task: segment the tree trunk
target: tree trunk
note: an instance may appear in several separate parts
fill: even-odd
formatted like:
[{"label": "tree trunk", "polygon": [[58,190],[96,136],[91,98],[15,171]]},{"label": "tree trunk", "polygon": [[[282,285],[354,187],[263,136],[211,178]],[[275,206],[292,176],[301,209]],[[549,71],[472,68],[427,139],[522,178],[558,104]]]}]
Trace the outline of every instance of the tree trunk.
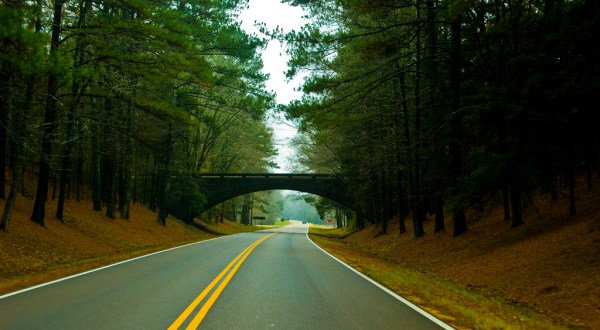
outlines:
[{"label": "tree trunk", "polygon": [[[132,203],[135,205],[137,201],[138,182],[138,177],[137,172],[136,170],[136,174],[133,175],[133,184],[132,199]],[[135,161],[133,162],[137,164],[137,160],[133,160]]]},{"label": "tree trunk", "polygon": [[[437,51],[437,23],[435,1],[431,0],[427,0],[426,4],[427,8],[427,22],[426,26],[427,34],[427,62],[426,60],[427,68],[426,72],[429,79],[429,110],[433,115],[436,121],[439,120],[438,97],[440,87],[439,84],[439,79]],[[439,146],[439,134],[433,135],[434,143],[433,147],[435,155],[432,160],[436,169],[434,173],[435,177],[434,182],[434,191],[432,195],[435,209],[435,220],[434,233],[437,233],[445,229],[443,203],[444,203],[442,191],[442,174],[439,169],[443,166],[443,161],[440,156],[443,152]]]},{"label": "tree trunk", "polygon": [[[78,202],[82,200],[82,192],[84,181],[84,173],[83,169],[84,161],[83,153],[81,149],[82,148],[80,144],[78,144],[77,151],[75,170],[76,181],[75,186],[75,197]],[[78,128],[78,130],[81,134],[81,129]]]},{"label": "tree trunk", "polygon": [[[56,218],[63,222],[64,203],[67,186],[70,180],[71,162],[72,151],[76,137],[75,131],[76,123],[76,118],[75,113],[80,103],[82,94],[86,88],[85,84],[82,85],[79,81],[74,80],[71,87],[72,99],[69,109],[66,114],[67,127],[66,128],[66,140],[60,176],[60,182],[59,195],[57,207]],[[75,44],[75,51],[73,58],[76,68],[84,63],[84,57],[82,47],[81,37],[76,37]],[[87,12],[87,7],[89,0],[80,2],[79,9],[80,13],[77,24],[77,28],[81,29],[85,21]]]},{"label": "tree trunk", "polygon": [[102,207],[102,175],[101,152],[100,147],[101,145],[99,133],[99,126],[97,122],[92,125],[96,128],[93,131],[96,133],[91,136],[92,152],[92,160],[91,164],[92,178],[92,189],[93,211],[101,211]]},{"label": "tree trunk", "polygon": [[575,142],[572,140],[567,141],[566,151],[567,157],[566,164],[566,178],[569,190],[569,215],[572,216],[576,215],[576,197],[575,186],[576,182],[575,175],[575,165],[576,159],[574,147],[575,149]]},{"label": "tree trunk", "polygon": [[[0,229],[4,231],[4,232],[8,232],[10,216],[13,208],[22,175],[23,165],[23,160],[18,158],[17,158],[14,165],[8,197],[7,197],[2,217],[0,221]],[[21,157],[20,153],[15,157]]]},{"label": "tree trunk", "polygon": [[113,100],[109,97],[105,99],[104,108],[105,121],[104,126],[104,149],[102,174],[104,186],[104,195],[106,206],[106,216],[115,220],[117,207],[116,202],[117,189],[118,181],[117,169],[118,159],[117,142],[115,138],[116,133],[110,126],[111,121],[115,120],[113,112]]},{"label": "tree trunk", "polygon": [[251,192],[250,196],[250,200],[249,217],[249,221],[250,225],[253,225],[253,221],[254,201],[254,196]]},{"label": "tree trunk", "polygon": [[129,219],[129,211],[131,198],[130,187],[129,189],[130,183],[130,171],[126,164],[125,166],[122,166],[119,172],[119,187],[118,192],[119,199],[118,197],[119,210],[121,218],[127,220]]},{"label": "tree trunk", "polygon": [[[7,148],[8,126],[9,113],[11,110],[11,92],[10,88],[11,80],[11,74],[7,63],[0,63],[0,198],[4,199],[6,197],[5,193],[6,173]],[[0,43],[1,49],[4,49],[4,43]]]},{"label": "tree trunk", "polygon": [[[421,118],[421,66],[421,36],[418,32],[416,39],[416,49],[415,104],[414,137],[415,144],[416,146],[414,155],[413,190],[412,198],[413,204],[413,229],[414,237],[418,238],[424,235],[423,221],[425,212],[422,210],[423,206],[423,196],[421,196],[421,170],[420,155],[422,147],[422,143],[420,140]],[[420,9],[417,4],[417,20],[421,19]]]},{"label": "tree trunk", "polygon": [[157,203],[157,195],[158,195],[157,191],[159,190],[160,174],[159,169],[160,165],[159,156],[159,149],[156,145],[155,150],[153,162],[154,164],[154,169],[151,176],[151,183],[148,206],[152,211],[156,211]]},{"label": "tree trunk", "polygon": [[[382,211],[383,205],[383,188],[381,182],[382,179],[380,174],[374,172],[378,170],[372,165],[370,169],[371,175],[370,174],[371,188],[371,201],[373,209],[373,217],[376,223],[379,224],[379,232],[375,235],[379,236],[387,233],[387,222]],[[375,159],[373,154],[371,151],[371,159]],[[372,148],[369,149],[372,151]]]},{"label": "tree trunk", "polygon": [[[395,134],[394,138],[395,156],[395,171],[396,189],[397,203],[396,210],[399,222],[399,233],[402,234],[406,232],[405,221],[405,217],[408,212],[406,202],[406,193],[403,187],[403,179],[404,173],[402,169],[403,167],[403,150],[402,142],[403,136],[401,127],[402,123],[402,114],[407,117],[408,111],[405,97],[404,76],[404,71],[400,68],[398,64],[395,64],[395,68],[401,78],[392,80],[393,86],[394,97],[397,101],[397,105],[395,106],[394,121],[394,130]],[[407,125],[407,119],[406,117],[403,124]],[[404,132],[408,135],[408,130]]]},{"label": "tree trunk", "polygon": [[56,215],[57,219],[64,223],[63,217],[65,196],[68,182],[69,180],[69,173],[71,165],[71,156],[74,136],[74,132],[72,121],[74,120],[74,116],[71,113],[67,115],[67,133],[66,137],[67,141],[65,145],[65,149],[62,162],[62,166],[60,175],[59,192]]},{"label": "tree trunk", "polygon": [[133,165],[132,162],[133,144],[131,136],[133,129],[133,111],[131,103],[129,101],[128,103],[125,116],[126,118],[126,133],[124,137],[125,141],[125,149],[123,155],[123,159],[121,163],[121,168],[119,196],[119,206],[121,218],[128,220],[129,219],[131,196],[131,169]]},{"label": "tree trunk", "polygon": [[149,157],[150,153],[146,152],[145,166],[143,179],[142,192],[143,190],[142,197],[142,203],[145,205],[149,205],[149,201],[148,194],[149,196],[148,190],[149,192],[148,185],[150,177],[148,167],[149,169]]},{"label": "tree trunk", "polygon": [[24,151],[23,140],[26,130],[28,114],[31,107],[31,103],[33,99],[33,78],[29,78],[28,81],[25,103],[22,110],[21,114],[17,120],[17,128],[15,134],[18,136],[14,153],[15,161],[12,173],[10,188],[3,212],[2,218],[0,221],[0,229],[6,232],[8,232],[10,218],[22,178],[24,163],[23,155]]},{"label": "tree trunk", "polygon": [[510,195],[511,195],[512,215],[512,220],[511,227],[513,228],[518,226],[524,223],[523,221],[522,214],[521,193],[520,182],[516,182],[512,185]]},{"label": "tree trunk", "polygon": [[357,211],[356,214],[356,223],[357,229],[364,229],[365,227],[364,215],[359,211]]},{"label": "tree trunk", "polygon": [[434,234],[445,230],[444,211],[444,203],[443,196],[441,192],[441,185],[437,182],[434,189],[435,190],[434,194],[435,212],[435,221]]},{"label": "tree trunk", "polygon": [[569,162],[571,163],[568,172],[567,177],[568,175],[569,193],[569,215],[572,216],[576,215],[576,199],[575,186],[576,182],[574,172],[574,165],[572,164],[574,161],[572,158]]},{"label": "tree trunk", "polygon": [[237,199],[235,198],[234,198],[230,200],[231,205],[231,209],[230,220],[234,222],[237,222],[237,202],[236,204]]},{"label": "tree trunk", "polygon": [[21,112],[15,113],[15,118],[16,128],[14,134],[16,137],[16,147],[14,151],[14,155],[15,161],[13,169],[9,193],[6,200],[5,206],[0,224],[0,229],[8,233],[10,218],[20,184],[22,187],[23,173],[25,163],[24,154],[25,152],[23,142],[24,139],[27,134],[27,125],[29,114],[33,100],[35,80],[33,75],[27,78],[27,85],[26,92]]},{"label": "tree trunk", "polygon": [[223,223],[225,218],[225,214],[226,204],[227,203],[223,202],[222,201],[221,206],[220,223]]},{"label": "tree trunk", "polygon": [[410,142],[411,141],[409,113],[406,92],[405,73],[401,72],[399,76],[402,102],[401,102],[404,119],[404,145],[406,156],[405,156],[408,164],[407,169],[409,189],[407,194],[405,194],[406,198],[406,211],[400,215],[400,234],[406,233],[406,229],[404,221],[409,212],[409,206],[414,198],[415,194],[413,176],[413,169],[412,156]]},{"label": "tree trunk", "polygon": [[116,205],[117,181],[115,161],[114,159],[110,159],[105,162],[106,166],[104,168],[104,175],[106,186],[106,216],[112,219],[115,219],[116,213]]},{"label": "tree trunk", "polygon": [[243,196],[245,197],[244,198],[242,206],[241,217],[240,222],[245,225],[248,225],[249,223],[249,216],[250,212],[249,211],[250,199],[250,195],[248,194]]},{"label": "tree trunk", "polygon": [[166,220],[168,213],[168,205],[169,203],[168,196],[170,188],[171,166],[171,159],[173,150],[172,131],[171,124],[169,124],[167,136],[165,142],[165,148],[163,156],[163,160],[161,168],[158,170],[162,173],[158,176],[160,177],[160,182],[158,194],[158,222],[164,226],[166,226]]},{"label": "tree trunk", "polygon": [[[452,35],[451,45],[452,43],[452,49],[450,75],[450,80],[452,95],[451,111],[454,118],[451,123],[453,134],[453,140],[450,146],[450,150],[452,174],[452,189],[456,197],[458,190],[458,180],[462,175],[462,152],[460,142],[462,136],[461,131],[462,127],[460,109],[460,87],[461,83],[460,78],[461,62],[460,58],[461,54],[461,20],[459,16],[451,25]],[[457,201],[458,205],[453,208],[453,236],[458,236],[467,231],[467,225],[465,211],[461,201]]]},{"label": "tree trunk", "polygon": [[[52,152],[52,136],[56,127],[57,98],[56,97],[59,85],[59,74],[54,70],[50,70],[48,77],[48,83],[44,124],[42,142],[42,146],[39,164],[39,174],[36,195],[31,220],[42,226],[45,226],[45,205],[47,198],[50,175],[50,159]],[[56,61],[59,54],[57,54],[60,38],[62,18],[62,11],[65,0],[56,0],[54,6],[50,51],[49,57]]]},{"label": "tree trunk", "polygon": [[511,218],[510,213],[510,208],[509,191],[507,185],[502,188],[503,207],[504,215],[504,220],[508,222]]},{"label": "tree trunk", "polygon": [[[66,116],[67,123],[66,134],[66,140],[60,176],[59,196],[57,205],[56,218],[64,222],[63,217],[65,196],[68,183],[69,183],[70,177],[69,173],[71,170],[71,159],[74,142],[76,140],[75,133],[75,117],[74,113],[79,104],[79,99],[73,101]],[[78,84],[74,83],[72,89],[73,95],[78,95],[80,92]]]}]

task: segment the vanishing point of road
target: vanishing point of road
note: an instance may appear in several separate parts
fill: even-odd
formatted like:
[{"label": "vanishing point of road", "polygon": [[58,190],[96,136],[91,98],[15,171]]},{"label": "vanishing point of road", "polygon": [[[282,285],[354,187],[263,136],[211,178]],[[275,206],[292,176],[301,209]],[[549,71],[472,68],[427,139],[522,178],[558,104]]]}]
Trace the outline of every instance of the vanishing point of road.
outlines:
[{"label": "vanishing point of road", "polygon": [[0,329],[276,329],[452,329],[440,321],[348,267],[313,244],[307,237],[307,225],[295,224],[282,228],[234,235],[192,244],[137,258],[0,297]]}]

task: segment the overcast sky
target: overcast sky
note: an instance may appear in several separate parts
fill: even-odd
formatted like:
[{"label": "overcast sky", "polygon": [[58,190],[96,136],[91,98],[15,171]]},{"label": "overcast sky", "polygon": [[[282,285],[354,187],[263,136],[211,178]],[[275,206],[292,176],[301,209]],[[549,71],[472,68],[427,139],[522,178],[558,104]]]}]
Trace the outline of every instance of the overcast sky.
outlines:
[{"label": "overcast sky", "polygon": [[[304,12],[298,7],[283,4],[278,0],[249,0],[249,9],[243,10],[239,17],[243,29],[250,34],[255,34],[264,37],[255,26],[255,22],[264,23],[268,29],[282,28],[284,32],[299,31],[305,22],[303,18]],[[285,74],[289,57],[285,54],[285,50],[279,41],[271,40],[262,54],[264,66],[263,72],[269,74],[270,77],[266,84],[267,89],[277,93],[276,101],[280,104],[287,104],[292,100],[300,98],[302,93],[294,90],[301,84],[303,78],[297,78],[291,81],[286,81]],[[275,138],[275,143],[279,151],[276,161],[280,166],[275,172],[287,172],[291,170],[288,160],[293,152],[288,143],[298,131],[282,118],[270,118],[269,123],[274,130]]]}]

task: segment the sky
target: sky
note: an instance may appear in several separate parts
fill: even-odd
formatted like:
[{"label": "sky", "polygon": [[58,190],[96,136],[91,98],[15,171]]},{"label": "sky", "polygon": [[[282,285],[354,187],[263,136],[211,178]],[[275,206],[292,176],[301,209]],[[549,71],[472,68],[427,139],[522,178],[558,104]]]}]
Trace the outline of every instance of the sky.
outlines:
[{"label": "sky", "polygon": [[[306,21],[303,17],[305,14],[301,8],[283,4],[278,0],[250,0],[248,8],[242,11],[238,19],[241,23],[241,27],[249,34],[255,34],[265,38],[256,27],[254,22],[264,23],[268,29],[282,28],[284,32],[299,31]],[[297,77],[291,81],[287,81],[285,74],[289,57],[285,52],[284,46],[277,40],[270,40],[266,48],[262,53],[262,57],[264,65],[263,72],[269,75],[269,79],[266,83],[266,89],[276,93],[276,103],[281,104],[286,104],[295,99],[299,99],[303,93],[294,90],[302,84],[302,77]],[[271,113],[268,123],[273,129],[274,133],[275,143],[279,153],[275,161],[279,164],[281,168],[273,170],[280,173],[291,172],[291,165],[289,160],[293,155],[293,151],[288,145],[297,132],[296,128],[279,115]]]}]

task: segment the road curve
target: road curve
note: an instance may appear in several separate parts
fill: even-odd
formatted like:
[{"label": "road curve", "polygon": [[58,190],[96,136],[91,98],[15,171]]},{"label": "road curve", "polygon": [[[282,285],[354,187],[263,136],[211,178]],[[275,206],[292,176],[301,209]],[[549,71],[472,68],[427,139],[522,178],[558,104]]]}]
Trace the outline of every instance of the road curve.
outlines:
[{"label": "road curve", "polygon": [[355,272],[320,249],[307,238],[307,225],[297,224],[283,228],[235,235],[197,243],[131,260],[48,284],[6,295],[0,297],[0,329],[158,329],[196,327],[203,329],[422,329],[451,328],[423,311],[409,306],[398,297]]}]

